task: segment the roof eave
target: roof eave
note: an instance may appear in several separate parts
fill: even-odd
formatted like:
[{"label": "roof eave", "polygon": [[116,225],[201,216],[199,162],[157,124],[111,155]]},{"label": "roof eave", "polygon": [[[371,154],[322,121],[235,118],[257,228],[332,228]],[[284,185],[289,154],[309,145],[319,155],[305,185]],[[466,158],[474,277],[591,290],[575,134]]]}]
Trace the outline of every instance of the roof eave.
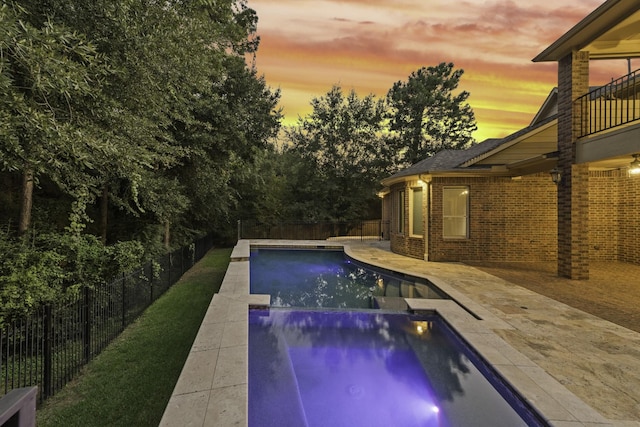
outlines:
[{"label": "roof eave", "polygon": [[514,145],[530,137],[531,135],[539,133],[553,126],[557,123],[557,117],[549,117],[546,122],[541,122],[523,129],[515,133],[504,138],[506,140],[519,132],[525,131],[524,133],[488,151],[470,159],[461,164],[462,167],[470,166],[489,157]]},{"label": "roof eave", "polygon": [[510,174],[514,176],[521,175],[529,175],[537,173],[546,172],[557,166],[558,152],[555,152],[547,153],[505,165],[507,170],[509,170]]},{"label": "roof eave", "polygon": [[457,169],[430,171],[417,174],[408,175],[394,178],[388,178],[381,181],[382,185],[386,187],[390,187],[396,184],[405,182],[421,180],[427,182],[431,181],[435,177],[503,177],[512,176],[513,174],[509,169],[504,166],[495,166],[489,169]]},{"label": "roof eave", "polygon": [[396,184],[409,181],[416,181],[420,179],[420,176],[427,175],[429,173],[421,173],[419,174],[414,174],[397,177],[390,177],[382,180],[381,183],[384,187],[390,187]]},{"label": "roof eave", "polygon": [[[579,50],[586,46],[607,30],[610,23],[618,21],[622,18],[628,16],[629,10],[637,9],[637,0],[608,0],[587,16],[538,55],[532,59],[533,62],[545,62],[552,61],[556,62],[570,53],[575,50]],[[593,25],[597,21],[600,25]]]},{"label": "roof eave", "polygon": [[489,169],[456,169],[431,171],[399,177],[386,179],[382,181],[382,186],[389,187],[404,182],[421,180],[427,182],[437,177],[509,177],[529,175],[537,173],[546,172],[556,166],[558,157],[558,152],[550,152],[508,164],[494,166]]}]

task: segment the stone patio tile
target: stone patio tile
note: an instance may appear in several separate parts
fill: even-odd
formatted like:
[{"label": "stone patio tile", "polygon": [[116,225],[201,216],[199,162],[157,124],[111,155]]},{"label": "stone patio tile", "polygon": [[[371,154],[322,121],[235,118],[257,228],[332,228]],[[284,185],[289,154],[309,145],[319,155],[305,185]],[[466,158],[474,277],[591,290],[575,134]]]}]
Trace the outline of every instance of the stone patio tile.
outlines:
[{"label": "stone patio tile", "polygon": [[521,368],[513,365],[497,365],[493,367],[511,384],[519,391],[521,395],[543,414],[549,420],[553,423],[560,421],[580,421],[565,408],[556,400],[548,394],[546,390],[529,377]]},{"label": "stone patio tile", "polygon": [[241,426],[243,427],[247,425],[247,387],[243,385],[236,385],[212,390],[207,409],[204,427],[226,427]]},{"label": "stone patio tile", "polygon": [[242,300],[238,301],[230,301],[228,309],[227,322],[232,322],[247,321],[248,315],[248,304],[245,296]]},{"label": "stone patio tile", "polygon": [[519,368],[538,385],[549,393],[553,395],[555,399],[561,399],[563,407],[567,410],[578,420],[582,422],[597,423],[603,424],[609,422],[604,417],[567,390],[567,389],[538,366],[529,366]]},{"label": "stone patio tile", "polygon": [[208,390],[202,392],[178,395],[173,395],[170,399],[160,423],[158,427],[174,427],[178,426],[185,427],[203,427],[206,418],[210,392]]},{"label": "stone patio tile", "polygon": [[225,324],[220,346],[224,348],[237,346],[246,345],[248,341],[248,324],[246,310],[246,303],[244,317],[246,318],[242,321],[230,321]]},{"label": "stone patio tile", "polygon": [[235,385],[248,384],[248,346],[245,342],[245,345],[221,348],[219,352],[213,383],[213,388],[220,388]]},{"label": "stone patio tile", "polygon": [[221,294],[230,294],[246,296],[249,292],[249,262],[236,262],[234,263],[230,263],[222,283],[220,291]]},{"label": "stone patio tile", "polygon": [[247,302],[249,306],[260,307],[268,307],[270,306],[270,302],[271,296],[267,294],[250,294],[247,298]]},{"label": "stone patio tile", "polygon": [[[586,425],[581,422],[577,421],[560,421],[554,423],[554,427],[586,427],[584,426]],[[603,427],[602,425],[599,426]]]},{"label": "stone patio tile", "polygon": [[225,323],[202,323],[197,335],[192,346],[191,351],[199,351],[215,349],[220,347],[225,327]]},{"label": "stone patio tile", "polygon": [[492,340],[492,345],[494,350],[498,352],[504,357],[509,360],[510,363],[516,366],[522,367],[531,366],[537,366],[534,361],[529,358],[523,354],[497,335]]},{"label": "stone patio tile", "polygon": [[248,259],[250,255],[250,240],[239,240],[236,244],[232,251],[230,258],[232,262],[243,261]]},{"label": "stone patio tile", "polygon": [[207,310],[203,319],[203,323],[222,323],[226,322],[228,311],[228,302],[223,300],[223,298],[219,294],[215,294]]},{"label": "stone patio tile", "polygon": [[[508,347],[504,345],[502,340],[494,334],[490,332],[480,333],[472,332],[470,333],[465,333],[464,338],[487,362],[493,365],[514,365],[513,361],[508,358],[504,351]],[[516,353],[514,349],[512,353]]]},{"label": "stone patio tile", "polygon": [[199,351],[190,353],[180,375],[173,392],[174,395],[186,394],[203,391],[210,390],[212,387],[218,356],[218,349],[211,350]]}]

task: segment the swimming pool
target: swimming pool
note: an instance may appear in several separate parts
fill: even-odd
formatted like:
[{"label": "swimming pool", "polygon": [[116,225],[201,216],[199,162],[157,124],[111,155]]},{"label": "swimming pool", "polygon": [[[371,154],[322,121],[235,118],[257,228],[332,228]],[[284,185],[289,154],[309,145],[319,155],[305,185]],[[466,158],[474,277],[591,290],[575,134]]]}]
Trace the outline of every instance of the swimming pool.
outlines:
[{"label": "swimming pool", "polygon": [[425,298],[444,299],[449,297],[425,279],[403,275],[357,262],[346,255],[343,250],[311,249],[269,249],[252,248],[250,255],[250,285],[251,293],[271,295],[271,305],[279,307],[367,308],[374,308],[376,298]]},{"label": "swimming pool", "polygon": [[322,426],[341,427],[435,426],[446,427],[483,426],[504,427],[545,425],[531,408],[527,405],[486,366],[440,318],[376,311],[329,311],[273,309],[269,310],[249,310],[249,427]]}]

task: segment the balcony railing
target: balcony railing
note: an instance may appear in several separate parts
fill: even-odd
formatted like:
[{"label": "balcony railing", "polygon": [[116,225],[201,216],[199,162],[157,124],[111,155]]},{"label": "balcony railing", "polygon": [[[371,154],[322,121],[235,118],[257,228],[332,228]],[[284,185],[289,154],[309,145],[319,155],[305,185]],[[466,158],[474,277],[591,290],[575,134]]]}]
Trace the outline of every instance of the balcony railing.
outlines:
[{"label": "balcony railing", "polygon": [[582,96],[576,100],[576,106],[580,109],[581,125],[579,137],[583,137],[627,124],[640,119],[640,69],[619,78],[606,85],[597,88]]}]

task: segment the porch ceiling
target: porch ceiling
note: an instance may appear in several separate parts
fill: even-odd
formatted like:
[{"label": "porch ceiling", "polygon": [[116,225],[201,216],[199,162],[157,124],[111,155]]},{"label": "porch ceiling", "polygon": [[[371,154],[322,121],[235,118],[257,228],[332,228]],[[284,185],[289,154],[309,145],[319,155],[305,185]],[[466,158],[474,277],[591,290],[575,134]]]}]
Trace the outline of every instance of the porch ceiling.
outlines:
[{"label": "porch ceiling", "polygon": [[636,0],[608,0],[532,60],[536,62],[557,61],[574,50],[589,51],[591,59],[604,59],[640,57],[640,3]]},{"label": "porch ceiling", "polygon": [[591,170],[599,170],[626,169],[633,159],[632,155],[640,152],[640,123],[605,132],[578,140],[576,144],[576,163],[588,163]]},{"label": "porch ceiling", "polygon": [[637,11],[626,19],[603,34],[581,50],[589,51],[590,58],[595,59],[626,58],[640,57],[640,11]]},{"label": "porch ceiling", "polygon": [[540,155],[527,159],[505,165],[506,169],[509,171],[511,176],[520,176],[527,175],[549,171],[556,166],[558,153],[557,152],[553,152]]}]

